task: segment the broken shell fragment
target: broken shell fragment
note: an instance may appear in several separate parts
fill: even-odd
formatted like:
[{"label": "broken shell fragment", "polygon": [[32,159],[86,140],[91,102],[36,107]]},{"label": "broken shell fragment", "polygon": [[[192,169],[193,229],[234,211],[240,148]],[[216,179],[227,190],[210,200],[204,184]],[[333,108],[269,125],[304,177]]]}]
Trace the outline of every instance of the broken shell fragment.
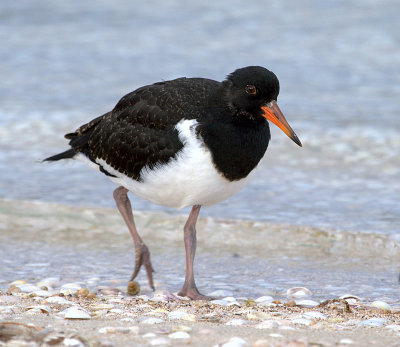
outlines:
[{"label": "broken shell fragment", "polygon": [[312,293],[308,288],[302,287],[294,287],[287,290],[286,295],[288,297],[295,298],[299,298],[308,297],[312,295]]},{"label": "broken shell fragment", "polygon": [[85,310],[83,308],[76,306],[75,306],[68,308],[60,313],[66,318],[64,319],[81,319],[85,320],[87,319],[91,319],[91,317],[89,313]]}]

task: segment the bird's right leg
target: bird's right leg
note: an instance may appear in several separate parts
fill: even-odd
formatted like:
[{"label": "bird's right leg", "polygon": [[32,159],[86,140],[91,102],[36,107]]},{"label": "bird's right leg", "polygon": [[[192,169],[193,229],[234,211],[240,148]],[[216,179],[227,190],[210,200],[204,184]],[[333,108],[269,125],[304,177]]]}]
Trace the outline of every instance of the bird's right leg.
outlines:
[{"label": "bird's right leg", "polygon": [[155,290],[153,281],[153,277],[152,273],[154,272],[150,259],[150,253],[147,247],[143,242],[138,233],[135,225],[130,201],[127,195],[128,191],[127,189],[121,186],[114,191],[113,195],[116,202],[117,207],[125,222],[130,232],[134,242],[136,255],[135,260],[135,267],[131,279],[132,282],[137,275],[142,265],[144,265],[146,270],[149,284],[152,289]]}]

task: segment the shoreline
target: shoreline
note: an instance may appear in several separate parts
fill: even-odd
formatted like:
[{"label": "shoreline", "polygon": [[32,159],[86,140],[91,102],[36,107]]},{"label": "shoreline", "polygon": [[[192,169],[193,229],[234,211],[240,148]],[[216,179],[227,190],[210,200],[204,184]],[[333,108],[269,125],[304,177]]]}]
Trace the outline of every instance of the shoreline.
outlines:
[{"label": "shoreline", "polygon": [[[130,237],[117,211],[112,209],[62,205],[31,201],[0,200],[0,254],[5,265],[0,281],[0,346],[78,346],[115,347],[132,345],[145,346],[224,346],[287,346],[397,346],[400,338],[400,300],[385,300],[385,290],[379,296],[383,302],[374,303],[371,297],[357,297],[355,290],[342,298],[325,291],[323,298],[305,288],[295,290],[289,274],[285,272],[284,283],[279,291],[265,287],[270,282],[282,280],[273,272],[283,268],[297,272],[299,268],[293,262],[308,262],[313,264],[308,274],[324,269],[327,263],[331,262],[326,269],[341,282],[340,272],[335,275],[333,268],[347,265],[349,269],[379,271],[399,263],[399,243],[386,235],[344,234],[322,229],[277,225],[259,222],[225,220],[210,218],[199,218],[199,264],[218,268],[201,269],[200,282],[208,295],[212,294],[216,301],[186,301],[169,290],[179,287],[182,281],[176,268],[183,266],[182,228],[186,217],[150,212],[135,212],[136,222],[143,238],[151,244],[151,250],[158,261],[155,294],[149,289],[143,272],[137,279],[143,288],[138,296],[129,296],[126,289],[133,253]],[[258,284],[257,272],[264,266],[268,266],[265,284]],[[66,317],[66,310],[73,308],[72,318]],[[215,261],[207,264],[213,256]],[[104,268],[103,275],[97,272]]]},{"label": "shoreline", "polygon": [[[397,256],[400,252],[400,236],[392,234],[366,232],[351,230],[345,230],[280,223],[271,223],[263,221],[255,221],[243,219],[229,219],[209,217],[199,216],[199,233],[205,233],[205,237],[220,246],[224,246],[226,233],[235,233],[235,237],[230,240],[235,246],[241,245],[245,239],[246,245],[257,248],[259,241],[278,233],[280,237],[273,240],[281,243],[277,246],[282,248],[287,241],[284,237],[283,243],[281,235],[293,238],[293,242],[304,241],[309,242],[313,241],[315,246],[324,247],[326,243],[331,244],[339,241],[345,253],[345,248],[359,251],[364,250],[368,244],[375,244],[375,249],[369,250],[366,257],[371,256],[371,251],[378,254],[384,250],[388,256]],[[54,222],[54,213],[59,213],[64,222],[71,221],[71,214],[75,214],[74,225],[70,226],[71,231],[85,226],[89,227],[96,226],[110,226],[115,223],[122,230],[124,226],[116,208],[61,204],[36,200],[12,200],[0,198],[0,217],[4,219],[16,216],[22,218],[22,223],[30,217],[34,220],[38,220],[42,218],[50,218],[48,225]],[[159,241],[166,241],[181,242],[182,238],[181,230],[188,216],[182,214],[173,214],[162,212],[134,210],[135,222],[140,225],[140,233]],[[173,230],[168,229],[164,230],[165,235],[151,234],[154,228],[159,228],[159,226],[151,226],[151,229],[147,228],[150,223],[161,224],[169,220],[174,220]],[[109,228],[108,233],[119,234],[115,229]],[[210,229],[216,226],[218,232],[214,233]],[[252,231],[252,238],[248,238],[248,231]],[[235,239],[241,240],[235,243]],[[222,234],[222,238],[217,236]]]}]

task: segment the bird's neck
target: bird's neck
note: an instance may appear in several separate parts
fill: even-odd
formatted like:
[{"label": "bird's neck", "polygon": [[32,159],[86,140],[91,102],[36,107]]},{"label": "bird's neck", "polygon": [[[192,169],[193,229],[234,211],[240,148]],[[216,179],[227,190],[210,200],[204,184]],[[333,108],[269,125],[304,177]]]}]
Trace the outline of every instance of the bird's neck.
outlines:
[{"label": "bird's neck", "polygon": [[270,133],[269,126],[267,121],[263,122],[247,120],[242,117],[244,115],[238,115],[238,118],[230,116],[230,118],[225,115],[217,115],[225,119],[222,121],[214,121],[211,119],[203,123],[199,127],[199,132],[207,146],[211,151],[213,162],[218,171],[227,179],[231,181],[243,179],[255,168],[265,153],[270,139]]}]

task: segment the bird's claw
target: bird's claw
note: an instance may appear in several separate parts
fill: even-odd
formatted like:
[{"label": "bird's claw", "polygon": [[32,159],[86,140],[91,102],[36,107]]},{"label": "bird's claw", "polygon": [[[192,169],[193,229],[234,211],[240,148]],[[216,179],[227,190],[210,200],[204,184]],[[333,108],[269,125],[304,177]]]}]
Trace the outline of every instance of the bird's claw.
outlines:
[{"label": "bird's claw", "polygon": [[146,271],[149,284],[153,291],[155,290],[152,273],[155,272],[152,266],[150,258],[150,252],[147,247],[143,242],[140,246],[135,248],[135,254],[136,252],[135,261],[135,266],[134,271],[131,277],[131,281],[133,281],[136,277],[137,276],[142,265],[144,265]]}]

